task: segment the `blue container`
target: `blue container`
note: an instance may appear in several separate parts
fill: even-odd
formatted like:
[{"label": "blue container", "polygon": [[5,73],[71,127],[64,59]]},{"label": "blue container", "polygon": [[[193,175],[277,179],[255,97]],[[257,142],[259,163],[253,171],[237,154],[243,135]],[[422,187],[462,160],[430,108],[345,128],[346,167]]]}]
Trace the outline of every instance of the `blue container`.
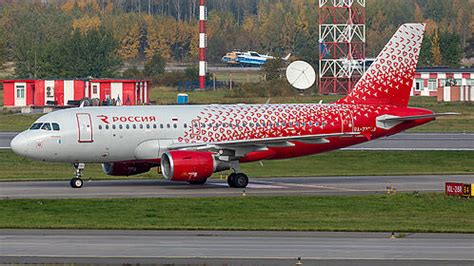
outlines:
[{"label": "blue container", "polygon": [[180,105],[185,105],[189,103],[189,98],[188,94],[178,94],[177,99],[177,104]]}]

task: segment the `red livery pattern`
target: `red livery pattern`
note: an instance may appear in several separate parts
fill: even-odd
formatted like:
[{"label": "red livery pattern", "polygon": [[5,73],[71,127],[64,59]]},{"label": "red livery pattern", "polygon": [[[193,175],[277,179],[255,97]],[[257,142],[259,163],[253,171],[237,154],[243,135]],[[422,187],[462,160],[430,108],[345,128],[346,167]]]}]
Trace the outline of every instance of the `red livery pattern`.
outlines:
[{"label": "red livery pattern", "polygon": [[363,103],[368,104],[391,104],[401,106],[408,106],[410,91],[412,87],[417,63],[424,33],[424,24],[406,24],[401,26],[397,33],[395,34],[379,55],[375,61],[347,97],[337,103],[350,104],[359,104]]},{"label": "red livery pattern", "polygon": [[190,129],[177,141],[186,143],[209,142],[220,142],[230,140],[243,140],[280,137],[312,135],[333,132],[353,132],[354,128],[360,125],[367,125],[369,120],[373,122],[369,130],[375,129],[375,117],[390,110],[390,106],[366,105],[357,106],[349,105],[325,105],[302,104],[298,105],[255,105],[207,106],[193,122]]}]

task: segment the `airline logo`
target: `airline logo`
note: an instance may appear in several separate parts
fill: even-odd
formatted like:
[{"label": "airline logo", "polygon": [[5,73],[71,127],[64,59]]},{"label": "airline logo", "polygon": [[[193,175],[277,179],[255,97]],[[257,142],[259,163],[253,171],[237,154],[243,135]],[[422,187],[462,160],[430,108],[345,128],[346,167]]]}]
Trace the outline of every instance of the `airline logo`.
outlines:
[{"label": "airline logo", "polygon": [[106,124],[110,124],[110,120],[113,123],[118,123],[116,122],[123,123],[132,123],[153,122],[157,122],[157,117],[155,116],[114,116],[109,118],[109,116],[103,115],[98,115],[97,118]]}]

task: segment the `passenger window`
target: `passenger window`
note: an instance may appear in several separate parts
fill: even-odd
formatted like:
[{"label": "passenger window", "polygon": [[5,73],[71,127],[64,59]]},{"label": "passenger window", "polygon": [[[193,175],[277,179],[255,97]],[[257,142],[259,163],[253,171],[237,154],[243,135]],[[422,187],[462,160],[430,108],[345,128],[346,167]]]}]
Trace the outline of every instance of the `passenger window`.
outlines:
[{"label": "passenger window", "polygon": [[146,128],[149,129],[151,128],[149,123],[148,125],[147,123]]},{"label": "passenger window", "polygon": [[113,125],[112,128],[114,131],[116,129],[116,125]]},{"label": "passenger window", "polygon": [[174,124],[173,126],[176,130],[177,128],[177,124]]},{"label": "passenger window", "polygon": [[136,124],[133,124],[132,128],[133,126],[133,129],[135,129],[137,128]]},{"label": "passenger window", "polygon": [[129,128],[130,130],[130,127],[128,123],[126,126],[127,131]]},{"label": "passenger window", "polygon": [[164,129],[164,125],[162,124],[160,124],[160,128],[163,129]]},{"label": "passenger window", "polygon": [[107,130],[109,130],[109,125],[106,125],[105,128]]},{"label": "passenger window", "polygon": [[[99,130],[102,130],[102,125],[100,125],[98,126]],[[54,125],[53,126],[54,128]]]},{"label": "passenger window", "polygon": [[282,127],[286,127],[286,122],[282,122]]},{"label": "passenger window", "polygon": [[144,128],[143,124],[141,124],[139,125],[140,129],[143,129]]},{"label": "passenger window", "polygon": [[49,123],[44,123],[42,127],[41,128],[42,130],[51,131],[51,127]]},{"label": "passenger window", "polygon": [[170,124],[167,124],[167,127],[168,129],[171,128]]},{"label": "passenger window", "polygon": [[42,124],[43,123],[34,123],[30,128],[30,130],[37,130],[41,128]]},{"label": "passenger window", "polygon": [[157,129],[157,125],[155,124],[153,124],[153,129]]},{"label": "passenger window", "polygon": [[54,131],[59,131],[60,129],[59,124],[55,123],[52,123],[52,127]]},{"label": "passenger window", "polygon": [[119,129],[122,130],[123,128],[123,126],[121,125],[119,125]]},{"label": "passenger window", "polygon": [[188,127],[186,123],[182,126],[186,129]]}]

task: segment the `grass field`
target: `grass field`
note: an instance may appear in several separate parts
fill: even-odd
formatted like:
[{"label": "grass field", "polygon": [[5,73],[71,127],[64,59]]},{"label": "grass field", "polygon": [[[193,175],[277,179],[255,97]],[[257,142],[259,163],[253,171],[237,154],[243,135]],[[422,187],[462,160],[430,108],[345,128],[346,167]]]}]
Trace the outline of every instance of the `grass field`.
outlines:
[{"label": "grass field", "polygon": [[319,197],[313,196],[271,197],[172,199],[121,199],[99,200],[95,199],[51,200],[0,200],[0,228],[63,229],[133,229],[220,230],[296,230],[329,231],[440,232],[474,233],[474,201],[460,198],[448,198],[440,194],[414,194],[355,196],[335,196]]},{"label": "grass field", "polygon": [[[458,112],[462,114],[457,116],[441,117],[436,121],[420,127],[410,130],[410,132],[474,132],[474,104],[458,103],[438,103],[434,97],[411,97],[410,106],[426,108],[438,112]],[[266,102],[269,98],[261,97],[256,97],[248,98],[244,96],[240,97],[229,97],[229,93],[223,90],[212,92],[189,92],[190,100],[190,104],[204,104],[221,103],[225,104],[242,103],[246,103],[261,104]],[[33,115],[13,114],[4,111],[0,113],[0,131],[21,131],[29,127],[40,115]],[[318,103],[321,99],[325,103],[334,102],[342,96],[326,95],[300,95],[296,94],[290,97],[271,97],[271,103]],[[168,88],[153,88],[150,92],[150,100],[155,102],[160,105],[176,103],[177,92]],[[3,94],[0,92],[0,106],[3,106]]]},{"label": "grass field", "polygon": [[[474,174],[473,152],[398,152],[392,151],[388,152],[368,151],[336,151],[315,156],[277,161],[263,161],[263,166],[259,163],[243,164],[242,169],[251,177],[285,177],[308,176],[336,176],[359,175],[393,175],[416,174]],[[15,180],[69,180],[74,174],[73,167],[67,164],[38,162],[16,156],[10,151],[0,151],[0,181]],[[87,165],[84,176],[96,179],[118,179],[103,174],[100,165]],[[133,178],[146,179],[160,178],[155,170]],[[216,174],[214,178],[220,178],[221,174]]]}]

